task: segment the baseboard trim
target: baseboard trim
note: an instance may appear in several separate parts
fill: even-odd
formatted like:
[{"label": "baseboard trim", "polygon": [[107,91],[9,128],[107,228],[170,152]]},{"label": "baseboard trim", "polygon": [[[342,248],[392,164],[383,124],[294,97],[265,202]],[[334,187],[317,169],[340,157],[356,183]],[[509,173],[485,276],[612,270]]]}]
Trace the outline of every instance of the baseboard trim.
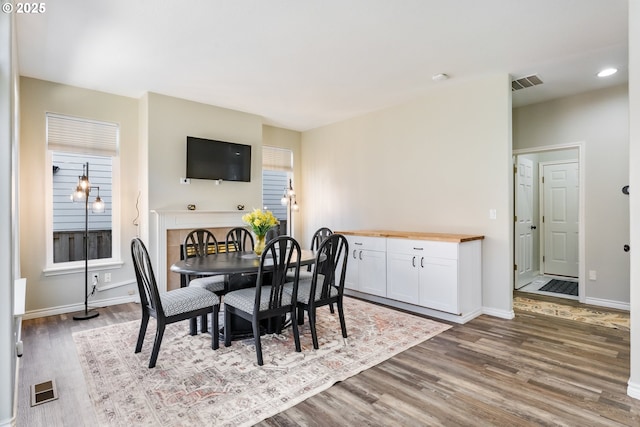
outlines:
[{"label": "baseboard trim", "polygon": [[628,311],[630,311],[630,303],[622,303],[618,301],[608,300],[604,299],[592,298],[587,297],[585,300],[585,303],[591,305]]},{"label": "baseboard trim", "polygon": [[638,383],[632,382],[631,379],[628,383],[627,394],[629,396],[636,399],[640,399],[640,384]]},{"label": "baseboard trim", "polygon": [[344,294],[348,296],[353,296],[361,299],[370,301],[394,308],[397,308],[411,312],[416,313],[459,324],[463,324],[482,314],[482,310],[480,309],[471,312],[464,315],[457,315],[436,310],[386,298],[360,292],[349,289],[345,289]]},{"label": "baseboard trim", "polygon": [[[22,316],[23,320],[31,319],[49,316],[83,311],[85,307],[83,303],[76,304],[53,307],[43,309],[28,311]],[[89,308],[97,308],[137,301],[137,295],[134,295],[110,298],[89,302]]]},{"label": "baseboard trim", "polygon": [[515,312],[512,310],[503,310],[487,307],[483,307],[482,310],[482,314],[489,315],[495,317],[502,318],[507,320],[511,320],[515,318]]}]

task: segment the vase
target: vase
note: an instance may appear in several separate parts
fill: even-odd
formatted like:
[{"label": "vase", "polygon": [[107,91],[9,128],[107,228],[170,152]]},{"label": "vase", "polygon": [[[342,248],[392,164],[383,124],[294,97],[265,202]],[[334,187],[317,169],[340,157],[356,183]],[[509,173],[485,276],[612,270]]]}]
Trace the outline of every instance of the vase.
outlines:
[{"label": "vase", "polygon": [[260,256],[262,253],[265,247],[265,235],[256,235],[256,241],[254,247],[254,251],[256,255]]}]

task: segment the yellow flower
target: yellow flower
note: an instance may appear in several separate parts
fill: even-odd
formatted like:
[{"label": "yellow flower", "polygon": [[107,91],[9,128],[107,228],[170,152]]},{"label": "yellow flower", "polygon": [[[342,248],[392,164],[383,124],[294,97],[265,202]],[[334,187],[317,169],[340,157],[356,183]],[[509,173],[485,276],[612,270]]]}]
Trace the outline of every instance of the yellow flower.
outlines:
[{"label": "yellow flower", "polygon": [[255,209],[250,213],[248,213],[242,216],[242,221],[251,227],[252,231],[259,236],[264,235],[272,228],[279,224],[278,219],[274,216],[272,212],[268,211],[263,211],[259,209]]}]

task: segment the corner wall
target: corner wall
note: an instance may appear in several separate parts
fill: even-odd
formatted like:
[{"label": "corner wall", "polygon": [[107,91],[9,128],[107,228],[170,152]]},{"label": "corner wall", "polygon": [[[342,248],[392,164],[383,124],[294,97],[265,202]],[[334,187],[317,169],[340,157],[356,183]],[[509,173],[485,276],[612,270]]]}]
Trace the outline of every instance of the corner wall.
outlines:
[{"label": "corner wall", "polygon": [[[483,302],[486,312],[504,317],[512,317],[511,300],[513,257],[511,244],[513,209],[511,162],[511,92],[509,75],[500,75],[478,80],[458,83],[452,80],[430,95],[405,104],[302,133],[302,158],[303,194],[313,194],[313,198],[304,200],[306,208],[302,211],[307,232],[325,225],[335,230],[370,229],[374,228],[476,234],[486,235],[483,245]],[[497,210],[497,220],[488,219],[490,208]]]},{"label": "corner wall", "polygon": [[597,271],[597,280],[586,280],[586,299],[591,304],[625,306],[629,304],[629,253],[623,252],[623,245],[629,243],[629,197],[622,193],[621,188],[628,184],[629,174],[629,109],[627,84],[515,109],[513,115],[514,139],[514,149],[527,149],[583,142],[584,148],[585,239],[585,271],[593,270]]},{"label": "corner wall", "polygon": [[112,283],[128,283],[122,286],[99,292],[90,300],[90,304],[111,300],[120,302],[133,299],[127,292],[135,289],[135,278],[132,266],[129,245],[130,240],[138,231],[132,223],[137,214],[135,206],[138,184],[138,101],[134,99],[25,77],[20,78],[20,171],[19,180],[20,208],[20,254],[22,274],[27,280],[26,310],[28,317],[32,317],[79,310],[84,307],[84,273],[77,273],[52,276],[45,276],[43,272],[46,266],[46,251],[44,241],[46,237],[46,211],[43,207],[47,151],[46,132],[46,111],[118,123],[120,127],[120,175],[121,209],[116,214],[120,214],[121,232],[120,254],[123,266],[112,271]]}]

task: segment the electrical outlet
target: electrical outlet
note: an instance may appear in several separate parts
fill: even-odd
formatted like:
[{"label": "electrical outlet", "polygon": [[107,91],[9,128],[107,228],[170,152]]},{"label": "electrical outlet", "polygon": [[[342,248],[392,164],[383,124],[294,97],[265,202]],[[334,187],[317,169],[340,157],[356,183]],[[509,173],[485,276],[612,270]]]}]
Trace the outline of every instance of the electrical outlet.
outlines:
[{"label": "electrical outlet", "polygon": [[104,282],[107,283],[111,282],[111,273],[104,273]]},{"label": "electrical outlet", "polygon": [[597,272],[594,270],[589,270],[589,280],[597,280]]},{"label": "electrical outlet", "polygon": [[92,283],[95,288],[99,282],[99,276],[98,274],[94,274],[93,277]]},{"label": "electrical outlet", "polygon": [[190,184],[190,178],[180,178],[180,183],[183,184]]},{"label": "electrical outlet", "polygon": [[135,291],[133,290],[129,290],[128,293],[128,295],[134,295],[135,293]]}]

